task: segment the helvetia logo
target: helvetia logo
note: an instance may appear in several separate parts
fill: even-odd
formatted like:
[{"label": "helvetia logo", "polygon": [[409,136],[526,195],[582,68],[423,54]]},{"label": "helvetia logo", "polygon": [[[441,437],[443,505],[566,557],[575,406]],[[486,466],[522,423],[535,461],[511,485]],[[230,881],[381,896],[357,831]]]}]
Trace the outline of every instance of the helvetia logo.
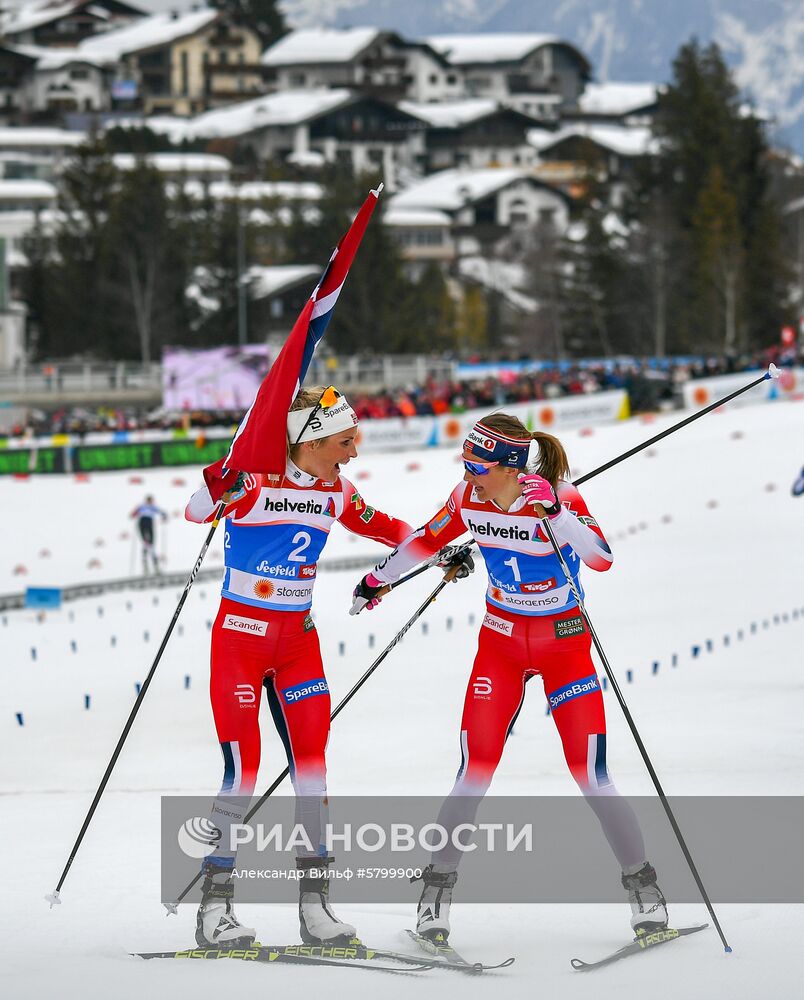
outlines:
[{"label": "helvetia logo", "polygon": [[198,860],[206,857],[218,844],[222,835],[220,830],[207,817],[194,817],[185,821],[179,829],[177,836],[178,846],[187,857]]},{"label": "helvetia logo", "polygon": [[264,510],[279,513],[306,513],[321,514],[323,511],[322,505],[314,500],[305,500],[298,502],[294,502],[284,498],[281,500],[274,500],[269,497],[265,498]]},{"label": "helvetia logo", "polygon": [[326,516],[334,518],[336,513],[333,497],[329,497],[327,501],[326,507],[324,508],[323,513]]},{"label": "helvetia logo", "polygon": [[531,541],[529,531],[516,525],[511,525],[499,526],[488,522],[482,523],[477,523],[467,518],[467,524],[474,535],[482,538],[487,536],[497,538],[524,541]]}]

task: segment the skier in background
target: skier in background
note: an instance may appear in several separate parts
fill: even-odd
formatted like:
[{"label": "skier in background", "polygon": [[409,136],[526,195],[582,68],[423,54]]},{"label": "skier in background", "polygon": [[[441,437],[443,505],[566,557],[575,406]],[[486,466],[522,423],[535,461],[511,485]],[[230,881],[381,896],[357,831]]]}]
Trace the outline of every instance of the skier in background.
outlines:
[{"label": "skier in background", "polygon": [[[594,812],[617,859],[632,910],[631,924],[637,935],[667,927],[666,901],[656,882],[656,872],[647,860],[640,825],[630,803],[618,793],[608,771],[606,757],[606,723],[601,688],[591,656],[591,636],[535,507],[543,507],[581,595],[579,572],[581,560],[594,571],[608,570],[614,558],[602,532],[569,478],[569,462],[559,439],[542,432],[531,433],[516,417],[497,412],[474,424],[463,445],[464,477],[439,511],[363,579],[355,589],[352,615],[379,603],[379,591],[468,531],[473,535],[488,569],[489,582],[477,653],[467,689],[461,725],[461,763],[455,785],[442,807],[438,822],[450,831],[462,823],[472,824],[480,800],[489,787],[524,699],[526,681],[540,673],[571,774]],[[417,933],[436,941],[446,941],[450,931],[449,912],[461,852],[449,846],[437,853],[422,875],[424,885],[417,912]],[[535,473],[527,472],[531,442],[539,444]]]},{"label": "skier in background", "polygon": [[156,552],[155,541],[155,520],[158,516],[163,522],[167,522],[167,512],[156,506],[153,495],[147,495],[143,503],[133,510],[130,517],[137,519],[137,528],[141,543],[142,551],[143,574],[148,575],[149,571],[148,564],[150,559],[152,573],[156,574],[160,573],[159,558]]}]

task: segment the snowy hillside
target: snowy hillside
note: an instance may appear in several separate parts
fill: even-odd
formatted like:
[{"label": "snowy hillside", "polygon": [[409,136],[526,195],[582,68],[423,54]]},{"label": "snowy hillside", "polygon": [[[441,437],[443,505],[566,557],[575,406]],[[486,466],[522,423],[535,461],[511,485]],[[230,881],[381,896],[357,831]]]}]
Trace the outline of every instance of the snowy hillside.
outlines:
[{"label": "snowy hillside", "polygon": [[[0,990],[14,1000],[168,997],[239,991],[299,998],[333,987],[363,992],[373,984],[381,997],[451,998],[557,996],[616,1000],[635,992],[660,1000],[721,994],[737,1000],[791,993],[804,972],[804,963],[795,941],[804,906],[727,905],[718,912],[736,952],[727,958],[711,932],[586,978],[571,971],[568,958],[600,956],[627,939],[626,905],[455,905],[452,934],[467,954],[490,960],[516,955],[512,968],[476,979],[436,970],[408,978],[353,971],[199,963],[142,963],[126,955],[132,949],[186,948],[192,943],[193,907],[166,921],[159,900],[159,794],[215,791],[221,772],[206,688],[210,620],[217,609],[216,587],[204,583],[195,587],[92,826],[63,890],[63,905],[50,912],[41,896],[52,889],[130,706],[176,603],[170,590],[121,593],[74,602],[40,622],[24,610],[0,617],[0,818],[14,862],[8,869],[0,929],[5,942]],[[804,710],[800,652],[804,638],[804,499],[790,497],[790,484],[801,468],[804,402],[788,402],[715,413],[589,483],[582,491],[612,543],[616,562],[610,574],[585,574],[590,612],[619,679],[634,671],[625,692],[668,794],[800,794],[804,777]],[[458,720],[474,648],[484,583],[481,572],[449,589],[427,613],[428,632],[415,628],[333,726],[328,759],[331,794],[445,794],[458,764]],[[38,583],[86,579],[88,553],[100,552],[109,576],[127,571],[130,543],[117,537],[129,511],[147,488],[170,510],[178,509],[197,475],[162,471],[132,485],[126,473],[93,476],[87,483],[56,477],[0,482],[3,510],[12,511],[14,531],[4,539],[3,590],[19,587],[8,566],[30,556]],[[356,573],[323,573],[316,585],[316,618],[334,701],[340,699],[438,579],[432,570],[356,620],[346,614]],[[438,507],[461,472],[448,451],[360,458],[349,470],[371,502],[419,522]],[[535,682],[491,789],[498,795],[576,794]],[[669,423],[665,418],[563,435],[576,474],[588,471]],[[406,905],[338,905],[371,945],[400,949],[413,916]],[[651,794],[650,782],[613,699],[607,695],[611,768],[623,792]],[[242,918],[256,925],[263,940],[294,941],[298,930],[292,905],[243,906]],[[172,569],[190,566],[200,546],[203,529],[170,520],[168,546]],[[265,712],[260,789],[282,769],[284,753]],[[325,555],[351,554],[361,546],[336,527]],[[686,923],[707,918],[702,905],[673,906],[673,920]],[[52,562],[35,558],[43,546],[52,549]]]}]

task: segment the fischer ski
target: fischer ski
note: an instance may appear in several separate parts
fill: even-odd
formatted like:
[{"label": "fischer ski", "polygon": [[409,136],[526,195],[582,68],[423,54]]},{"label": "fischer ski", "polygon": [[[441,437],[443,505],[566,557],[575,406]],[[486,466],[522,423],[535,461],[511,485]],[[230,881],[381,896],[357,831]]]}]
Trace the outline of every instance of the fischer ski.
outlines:
[{"label": "fischer ski", "polygon": [[421,935],[410,929],[405,931],[410,937],[422,950],[437,958],[439,966],[452,968],[462,972],[477,973],[508,967],[516,960],[512,957],[496,964],[486,964],[478,962],[469,962],[449,944],[443,934],[437,934],[432,938]]},{"label": "fischer ski", "polygon": [[[146,959],[236,960],[264,963],[311,965],[358,968],[395,973],[426,971],[439,964],[418,959],[412,956],[380,951],[368,948],[359,941],[342,946],[297,944],[285,945],[266,945],[255,942],[250,948],[198,948],[176,951],[130,953],[134,956]],[[378,964],[377,960],[398,962],[395,966]]]},{"label": "fischer ski", "polygon": [[600,960],[593,962],[588,962],[575,958],[571,959],[572,967],[577,971],[588,971],[608,965],[627,957],[638,954],[675,940],[680,937],[692,934],[705,929],[709,926],[707,922],[703,924],[677,928],[666,928],[656,931],[639,935],[630,943]]}]

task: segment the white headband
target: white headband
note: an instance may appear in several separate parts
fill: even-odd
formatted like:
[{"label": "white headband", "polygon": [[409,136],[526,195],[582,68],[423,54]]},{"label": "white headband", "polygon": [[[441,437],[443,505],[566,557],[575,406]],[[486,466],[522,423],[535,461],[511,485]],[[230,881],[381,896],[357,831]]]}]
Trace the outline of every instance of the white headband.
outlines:
[{"label": "white headband", "polygon": [[306,423],[317,407],[314,406],[289,412],[287,424],[288,435],[291,446],[303,442],[324,438],[342,431],[349,430],[358,424],[358,417],[345,397],[341,396],[335,405],[326,408],[320,407],[310,421]]}]

